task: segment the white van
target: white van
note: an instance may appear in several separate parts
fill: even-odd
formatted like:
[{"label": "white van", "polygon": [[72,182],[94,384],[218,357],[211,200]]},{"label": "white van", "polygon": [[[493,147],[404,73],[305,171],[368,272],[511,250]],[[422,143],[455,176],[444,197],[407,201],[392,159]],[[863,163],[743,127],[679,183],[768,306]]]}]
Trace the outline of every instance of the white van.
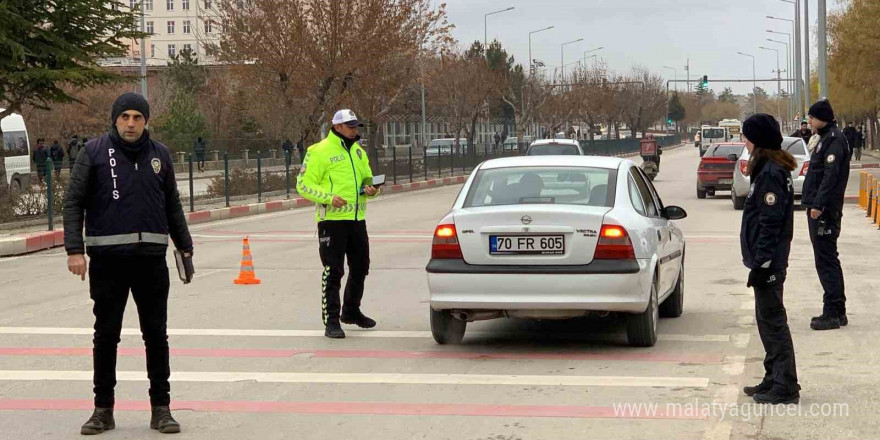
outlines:
[{"label": "white van", "polygon": [[21,115],[14,113],[0,120],[0,127],[3,133],[3,143],[0,149],[0,158],[5,164],[7,183],[12,193],[20,192],[29,185],[31,173],[31,161],[29,140],[24,120]]}]

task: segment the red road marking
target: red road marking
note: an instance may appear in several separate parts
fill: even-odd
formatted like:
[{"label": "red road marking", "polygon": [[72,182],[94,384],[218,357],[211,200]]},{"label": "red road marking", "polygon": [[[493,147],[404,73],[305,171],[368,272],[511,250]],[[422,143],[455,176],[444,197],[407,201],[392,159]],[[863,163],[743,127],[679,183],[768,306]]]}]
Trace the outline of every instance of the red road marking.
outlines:
[{"label": "red road marking", "polygon": [[[590,353],[513,353],[418,351],[348,350],[307,350],[285,349],[238,349],[170,348],[171,356],[217,358],[227,357],[234,358],[287,358],[299,355],[307,355],[313,358],[360,358],[383,359],[464,359],[487,360],[585,360],[702,363],[721,363],[724,357],[719,354],[679,354],[624,352]],[[92,349],[76,347],[67,348],[61,347],[0,347],[0,356],[92,356]],[[119,356],[144,356],[144,348],[118,348]]]},{"label": "red road marking", "polygon": [[[242,413],[269,413],[373,415],[408,416],[471,416],[496,417],[576,418],[666,419],[683,420],[707,420],[706,415],[668,414],[659,408],[655,414],[616,412],[612,406],[555,406],[521,405],[453,404],[422,404],[379,402],[279,402],[257,401],[172,401],[173,410],[187,410],[203,412]],[[0,399],[0,410],[14,411],[35,410],[71,410],[88,411],[93,409],[93,401],[85,399]],[[148,401],[116,400],[115,411],[147,411],[151,409]]]}]

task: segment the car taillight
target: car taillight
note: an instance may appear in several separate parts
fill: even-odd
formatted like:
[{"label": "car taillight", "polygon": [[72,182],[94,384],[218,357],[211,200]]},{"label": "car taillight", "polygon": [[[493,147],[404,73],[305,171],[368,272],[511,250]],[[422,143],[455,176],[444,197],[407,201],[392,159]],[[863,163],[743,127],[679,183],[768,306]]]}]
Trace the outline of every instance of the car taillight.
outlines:
[{"label": "car taillight", "polygon": [[626,231],[623,227],[616,225],[603,225],[600,234],[594,257],[594,259],[635,259],[634,250],[630,239]]},{"label": "car taillight", "polygon": [[810,162],[809,161],[805,161],[803,164],[803,165],[799,174],[799,176],[806,176],[806,175],[808,172]]},{"label": "car taillight", "polygon": [[741,160],[740,159],[739,164],[740,171],[743,176],[747,176],[748,161],[746,160]]},{"label": "car taillight", "polygon": [[462,259],[463,257],[457,236],[454,224],[442,224],[437,226],[433,239],[431,257],[433,259]]}]

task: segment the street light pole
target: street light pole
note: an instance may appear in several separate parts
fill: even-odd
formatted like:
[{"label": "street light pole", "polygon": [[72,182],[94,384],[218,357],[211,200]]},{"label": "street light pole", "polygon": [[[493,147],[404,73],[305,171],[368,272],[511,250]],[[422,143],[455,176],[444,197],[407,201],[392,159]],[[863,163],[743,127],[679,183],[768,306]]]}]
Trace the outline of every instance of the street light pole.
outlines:
[{"label": "street light pole", "polygon": [[[810,51],[810,30],[809,7],[809,3],[805,0],[804,1],[804,31],[803,35],[804,47],[804,59],[805,61],[803,66],[804,80],[803,86],[805,99],[804,104],[804,109],[808,108],[812,103],[811,94],[811,74]],[[799,2],[802,0],[796,0]]]},{"label": "street light pole", "polygon": [[781,72],[779,62],[779,50],[774,48],[770,48],[763,46],[758,47],[763,50],[772,51],[776,52],[776,68],[778,88],[777,107],[777,113],[782,120],[782,116],[779,102],[781,99],[782,88],[781,87]]},{"label": "street light pole", "polygon": [[[140,43],[140,52],[141,82],[142,94],[145,100],[148,100],[147,87],[146,54],[145,49],[146,49],[145,40],[146,36],[142,36]],[[141,28],[141,32],[146,32],[145,23],[144,1],[141,0],[140,9]]]},{"label": "street light pole", "polygon": [[[786,49],[787,70],[788,76],[790,79],[793,69],[789,43],[782,41],[770,39],[768,37],[768,41],[776,43],[785,45]],[[793,102],[791,94],[791,89],[792,85],[790,81],[787,81],[786,84],[788,96],[788,122],[791,122],[793,118]],[[789,40],[791,37],[789,34]]]},{"label": "street light pole", "polygon": [[561,70],[562,78],[564,79],[565,68],[564,57],[564,50],[565,46],[583,41],[583,38],[579,38],[579,39],[571,41],[561,44]]},{"label": "street light pole", "polygon": [[662,66],[662,68],[674,70],[674,78],[676,85],[676,89],[675,87],[676,92],[678,91],[677,84],[677,68],[669,66]]},{"label": "street light pole", "polygon": [[757,95],[756,91],[757,91],[756,81],[755,60],[755,56],[747,54],[740,52],[736,52],[740,55],[752,58],[753,70],[753,114],[757,114]]},{"label": "street light pole", "polygon": [[488,51],[487,42],[487,22],[488,16],[505,12],[515,9],[515,7],[510,7],[508,8],[488,13],[484,15],[484,51]]},{"label": "street light pole", "polygon": [[586,69],[586,60],[591,58],[595,58],[599,57],[595,54],[585,58],[584,57],[583,64],[584,69]]},{"label": "street light pole", "polygon": [[585,67],[586,65],[586,59],[588,58],[587,55],[589,53],[597,51],[604,49],[604,47],[599,47],[597,48],[585,51],[584,54],[584,59],[583,63]]},{"label": "street light pole", "polygon": [[[792,24],[794,39],[794,43],[793,50],[795,62],[794,76],[795,82],[795,90],[796,102],[800,103],[798,112],[800,113],[803,108],[804,95],[801,77],[801,65],[800,38],[798,33],[799,25],[798,15],[796,15],[795,20],[775,17],[771,16],[767,16],[768,19],[788,22]],[[768,30],[769,33],[786,34],[786,33],[776,31]],[[796,8],[798,7],[797,3],[787,0],[780,0],[782,1],[795,4]]]},{"label": "street light pole", "polygon": [[534,31],[529,32],[529,74],[532,75],[534,74],[534,71],[532,55],[532,47],[531,43],[532,35],[533,34],[549,30],[554,28],[556,26],[550,26],[545,28]]}]

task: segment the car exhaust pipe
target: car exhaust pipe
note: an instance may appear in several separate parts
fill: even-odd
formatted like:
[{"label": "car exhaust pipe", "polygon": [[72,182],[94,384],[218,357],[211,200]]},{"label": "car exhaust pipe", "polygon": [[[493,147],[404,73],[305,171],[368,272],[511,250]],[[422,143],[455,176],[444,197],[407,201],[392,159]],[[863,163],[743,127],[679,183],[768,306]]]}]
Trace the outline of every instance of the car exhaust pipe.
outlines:
[{"label": "car exhaust pipe", "polygon": [[502,311],[478,311],[458,310],[452,312],[452,315],[458,319],[466,322],[470,322],[500,318],[504,316]]}]

